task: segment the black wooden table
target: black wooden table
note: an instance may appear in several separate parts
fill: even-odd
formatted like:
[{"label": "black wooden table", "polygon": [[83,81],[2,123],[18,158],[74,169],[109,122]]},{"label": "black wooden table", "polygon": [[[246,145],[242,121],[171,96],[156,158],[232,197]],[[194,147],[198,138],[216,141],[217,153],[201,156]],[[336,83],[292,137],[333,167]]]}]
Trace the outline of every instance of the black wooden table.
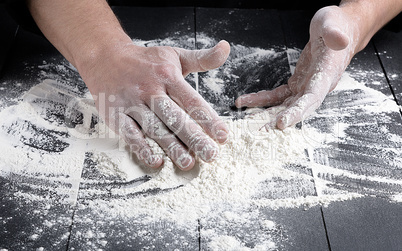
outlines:
[{"label": "black wooden table", "polygon": [[[324,173],[318,173],[323,179],[327,179],[347,192],[357,192],[367,195],[360,198],[331,203],[326,206],[319,206],[281,209],[259,208],[257,216],[275,221],[277,228],[270,234],[278,250],[402,250],[402,203],[389,200],[389,195],[402,192],[401,184],[375,183],[362,179],[362,175],[371,175],[369,170],[384,170],[384,179],[402,180],[402,163],[400,155],[391,156],[395,160],[391,164],[385,155],[400,151],[402,142],[387,146],[388,141],[379,136],[380,126],[384,126],[391,132],[402,137],[401,113],[397,112],[388,115],[385,122],[374,117],[367,125],[367,115],[356,112],[356,116],[346,117],[353,126],[347,132],[349,140],[325,149],[317,149],[318,154],[327,156],[322,164],[356,173],[357,178],[337,176],[326,177]],[[237,237],[247,248],[254,248],[258,237],[264,236],[265,232],[258,225],[244,226],[237,221],[217,222],[213,217],[202,219],[191,229],[177,229],[173,226],[162,223],[153,225],[142,224],[140,217],[127,219],[93,214],[86,204],[89,199],[81,193],[92,180],[99,178],[91,162],[83,151],[84,160],[82,164],[81,187],[77,189],[78,198],[75,206],[63,203],[52,190],[58,184],[49,184],[46,180],[16,175],[0,176],[0,250],[91,250],[98,249],[113,250],[208,250],[208,237],[204,232],[211,230],[227,233]],[[286,82],[290,74],[287,49],[301,50],[308,40],[308,28],[313,12],[309,11],[291,11],[239,9],[181,8],[153,8],[115,7],[114,10],[130,37],[146,41],[174,37],[185,37],[195,39],[179,45],[191,49],[205,46],[202,40],[208,38],[218,41],[223,38],[232,44],[265,49],[276,49],[280,56],[269,62],[262,62],[257,68],[239,69],[238,79],[231,79],[231,85],[224,88],[224,95],[216,95],[207,85],[204,73],[198,74],[198,90],[209,103],[223,116],[241,117],[243,112],[233,109],[233,103],[238,94],[272,88]],[[56,69],[37,68],[45,62],[66,62],[45,38],[18,28],[0,7],[0,18],[2,22],[0,42],[0,91],[1,109],[14,104],[16,98],[42,80],[44,70],[45,76],[67,81],[73,79],[83,86],[77,75],[59,75]],[[397,33],[382,29],[364,50],[354,58],[348,70],[353,77],[368,84],[372,88],[394,98],[394,102],[402,105],[402,32]],[[18,197],[18,193],[30,189],[35,182],[48,186],[36,194],[43,197],[52,196],[51,202],[25,200]],[[319,115],[305,122],[317,126],[328,125],[341,118],[327,118]],[[369,142],[379,142],[388,147],[382,152]],[[306,196],[317,194],[314,188],[304,192]],[[322,107],[331,106],[333,100],[327,98]],[[314,179],[313,171],[307,167],[303,172],[307,170]],[[111,180],[104,180],[105,185],[112,184]],[[233,53],[229,60],[237,57]]]}]

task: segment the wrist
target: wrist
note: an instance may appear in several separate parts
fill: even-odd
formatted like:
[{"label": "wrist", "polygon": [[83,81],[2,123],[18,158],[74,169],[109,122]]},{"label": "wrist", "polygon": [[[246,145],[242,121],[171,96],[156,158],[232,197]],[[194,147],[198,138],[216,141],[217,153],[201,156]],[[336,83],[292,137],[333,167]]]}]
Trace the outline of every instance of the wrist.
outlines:
[{"label": "wrist", "polygon": [[355,25],[354,35],[355,34],[354,54],[364,49],[375,34],[378,31],[388,22],[398,14],[402,9],[402,2],[393,0],[384,0],[380,1],[374,0],[342,0],[339,6],[349,17]]},{"label": "wrist", "polygon": [[357,53],[365,48],[372,36],[370,33],[372,25],[372,19],[370,13],[368,13],[371,9],[364,5],[366,4],[359,1],[343,1],[339,6],[342,11],[347,15],[351,25],[350,35],[349,33],[351,45],[353,50],[353,54]]},{"label": "wrist", "polygon": [[105,64],[106,61],[109,66],[112,61],[114,57],[122,53],[122,52],[128,45],[132,45],[132,40],[123,30],[119,31],[113,30],[107,30],[105,33],[96,32],[96,36],[92,36],[84,41],[83,41],[82,45],[79,50],[75,50],[75,53],[72,57],[72,63],[77,69],[84,81],[90,76],[94,74],[94,70],[101,64]]}]

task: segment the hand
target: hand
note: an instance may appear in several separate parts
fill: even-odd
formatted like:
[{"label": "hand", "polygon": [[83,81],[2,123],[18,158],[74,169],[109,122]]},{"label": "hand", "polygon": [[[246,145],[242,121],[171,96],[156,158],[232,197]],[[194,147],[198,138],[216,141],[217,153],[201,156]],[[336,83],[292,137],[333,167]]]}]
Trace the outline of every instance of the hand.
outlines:
[{"label": "hand", "polygon": [[273,114],[273,120],[265,126],[267,130],[275,126],[280,129],[284,129],[295,124],[314,112],[322,103],[326,95],[335,88],[342,74],[348,65],[355,52],[358,41],[358,31],[353,21],[341,8],[335,6],[331,6],[320,9],[313,17],[310,26],[310,39],[301,54],[296,66],[295,73],[289,78],[288,83],[270,91],[261,91],[257,93],[248,94],[240,96],[235,102],[236,107],[278,106],[282,109],[277,109],[269,108]]},{"label": "hand", "polygon": [[216,142],[223,143],[228,139],[228,128],[218,115],[200,95],[183,78],[191,72],[205,71],[219,67],[226,61],[230,51],[230,45],[225,41],[221,41],[214,48],[194,51],[170,47],[145,47],[137,46],[131,43],[106,53],[94,64],[79,72],[94,97],[99,114],[110,128],[123,137],[133,153],[143,162],[150,167],[155,168],[162,164],[162,156],[153,152],[147,142],[146,137],[153,138],[179,168],[185,170],[191,169],[195,163],[195,155],[207,162],[214,160],[218,153],[218,146]]}]

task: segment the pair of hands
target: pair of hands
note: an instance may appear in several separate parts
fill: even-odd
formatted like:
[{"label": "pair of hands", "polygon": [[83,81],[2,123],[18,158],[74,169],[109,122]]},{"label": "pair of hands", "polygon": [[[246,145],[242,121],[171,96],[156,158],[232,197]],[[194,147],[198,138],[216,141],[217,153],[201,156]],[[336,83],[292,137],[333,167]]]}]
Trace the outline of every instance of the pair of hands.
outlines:
[{"label": "pair of hands", "polygon": [[[205,71],[219,67],[226,61],[231,48],[227,42],[221,41],[214,48],[194,51],[170,47],[141,47],[130,44],[119,50],[108,58],[108,63],[98,63],[91,69],[84,79],[92,94],[97,96],[96,103],[99,112],[109,127],[121,135],[140,160],[150,167],[155,168],[159,167],[163,161],[160,155],[153,152],[146,140],[146,136],[154,139],[181,170],[189,170],[195,165],[195,155],[207,162],[213,161],[219,152],[217,143],[224,143],[228,137],[228,128],[218,115],[207,103],[183,78],[190,73]],[[300,121],[320,106],[327,93],[333,90],[354,54],[354,27],[338,7],[329,7],[319,10],[312,20],[310,28],[310,40],[303,51],[297,64],[294,75],[289,79],[288,83],[273,90],[243,95],[234,102],[237,107],[274,106],[279,105],[284,108],[280,113],[274,114],[275,120],[265,127],[277,127],[282,130]]]}]

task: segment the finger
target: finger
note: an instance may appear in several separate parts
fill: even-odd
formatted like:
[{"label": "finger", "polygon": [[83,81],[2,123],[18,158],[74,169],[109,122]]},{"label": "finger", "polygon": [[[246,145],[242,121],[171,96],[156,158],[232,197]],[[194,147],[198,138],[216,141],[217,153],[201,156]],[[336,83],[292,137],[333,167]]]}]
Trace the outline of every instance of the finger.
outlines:
[{"label": "finger", "polygon": [[344,31],[348,32],[351,28],[346,25],[351,22],[344,21],[348,18],[339,7],[335,6],[329,6],[321,9],[316,13],[312,19],[310,26],[310,34],[314,40],[322,37],[326,45],[331,49],[336,50],[340,50],[344,49],[348,46],[349,42],[349,36]]},{"label": "finger", "polygon": [[219,116],[213,108],[203,99],[201,95],[184,80],[184,78],[181,78],[176,85],[170,85],[167,87],[167,91],[171,98],[181,107],[186,111],[188,115],[192,117],[202,128],[211,138],[222,144],[226,142],[228,138],[229,132],[228,126],[226,124]]},{"label": "finger", "polygon": [[129,147],[130,151],[136,154],[137,158],[148,166],[152,168],[156,168],[161,166],[163,161],[160,155],[154,153],[148,143],[147,143],[143,133],[135,121],[131,118],[124,114],[119,113],[120,130],[119,135],[123,138]]},{"label": "finger", "polygon": [[276,105],[281,103],[288,97],[292,94],[290,90],[288,85],[282,85],[270,91],[261,91],[256,93],[246,94],[241,96],[237,98],[235,102],[235,106],[238,108],[245,107],[259,107]]},{"label": "finger", "polygon": [[195,162],[194,158],[189,151],[183,144],[165,125],[146,105],[141,105],[136,107],[132,107],[126,111],[129,116],[135,119],[139,123],[146,135],[157,142],[167,155],[173,162],[178,167],[183,170],[190,170],[194,166]]},{"label": "finger", "polygon": [[266,119],[267,121],[265,125],[260,130],[260,131],[266,129],[264,130],[268,132],[271,130],[276,129],[276,127],[278,116],[281,112],[285,110],[287,106],[282,103],[281,105],[269,108],[265,111],[268,115]]},{"label": "finger", "polygon": [[298,61],[295,68],[294,74],[289,78],[288,83],[289,87],[294,93],[298,93],[302,90],[303,86],[302,83],[305,78],[306,80],[306,76],[309,72],[309,69],[311,65],[311,57],[312,59],[311,50],[311,42],[309,42],[305,47],[302,52]]},{"label": "finger", "polygon": [[224,64],[229,55],[230,51],[230,46],[228,42],[222,40],[216,45],[212,48],[208,49],[194,50],[188,50],[180,48],[174,48],[178,54],[181,62],[182,68],[182,72],[183,76],[187,76],[190,72],[202,72],[213,69],[217,68]]},{"label": "finger", "polygon": [[320,106],[322,102],[322,98],[313,93],[307,93],[300,97],[295,102],[282,112],[278,115],[276,125],[278,128],[282,130],[288,127],[292,126],[308,117],[310,115]]},{"label": "finger", "polygon": [[206,162],[211,162],[217,157],[219,149],[217,144],[207,135],[205,133],[199,125],[182,109],[171,99],[165,95],[161,95],[159,96],[154,96],[153,99],[152,104],[149,104],[152,110],[166,125],[173,133],[177,135],[180,139],[189,149],[192,152]]},{"label": "finger", "polygon": [[[299,93],[314,93],[320,98],[324,99],[326,95],[335,88],[339,80],[347,65],[345,61],[345,57],[343,52],[326,49],[321,53],[315,56],[315,62],[312,63],[307,75],[306,74],[297,85],[304,87],[297,92]],[[313,47],[320,46],[315,43],[320,43],[318,40],[312,43]]]}]

